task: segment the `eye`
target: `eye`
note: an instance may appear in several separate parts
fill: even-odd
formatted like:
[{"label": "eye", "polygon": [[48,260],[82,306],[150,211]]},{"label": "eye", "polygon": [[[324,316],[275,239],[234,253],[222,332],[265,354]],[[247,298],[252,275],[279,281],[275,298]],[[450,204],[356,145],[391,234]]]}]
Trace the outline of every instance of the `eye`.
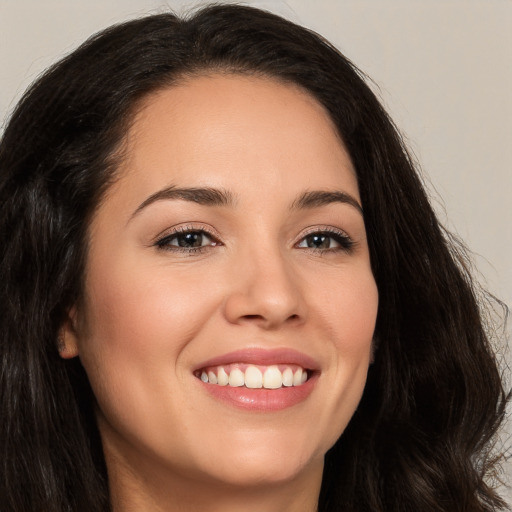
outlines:
[{"label": "eye", "polygon": [[186,251],[191,252],[197,251],[205,248],[218,245],[218,241],[210,234],[204,230],[183,228],[166,235],[158,240],[155,244],[158,248],[166,250]]},{"label": "eye", "polygon": [[297,245],[298,248],[302,248],[323,251],[333,251],[340,250],[348,252],[353,247],[354,243],[350,237],[341,231],[322,230],[320,231],[311,232],[301,239]]}]

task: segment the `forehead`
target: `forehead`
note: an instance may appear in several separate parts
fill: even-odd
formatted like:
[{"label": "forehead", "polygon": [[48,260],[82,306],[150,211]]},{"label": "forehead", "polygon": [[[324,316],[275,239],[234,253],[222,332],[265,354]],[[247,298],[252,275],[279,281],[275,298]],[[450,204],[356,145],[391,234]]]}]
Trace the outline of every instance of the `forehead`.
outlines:
[{"label": "forehead", "polygon": [[125,156],[120,167],[120,181],[133,188],[133,192],[139,195],[148,195],[164,185],[207,186],[231,189],[257,180],[262,190],[280,187],[291,192],[296,188],[342,188],[358,197],[357,182],[350,158],[330,116],[321,104],[307,92],[297,86],[268,78],[233,74],[215,74],[187,78],[174,85],[151,94],[140,104],[125,141]]}]

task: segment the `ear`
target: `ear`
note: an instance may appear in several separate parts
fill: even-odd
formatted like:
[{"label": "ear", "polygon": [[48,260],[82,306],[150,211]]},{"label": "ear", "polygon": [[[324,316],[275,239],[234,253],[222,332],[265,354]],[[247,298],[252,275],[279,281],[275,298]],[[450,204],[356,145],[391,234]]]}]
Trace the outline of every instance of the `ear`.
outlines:
[{"label": "ear", "polygon": [[78,345],[77,322],[77,309],[74,305],[69,311],[66,319],[59,330],[57,342],[57,346],[60,357],[64,359],[70,359],[76,357],[79,353]]}]

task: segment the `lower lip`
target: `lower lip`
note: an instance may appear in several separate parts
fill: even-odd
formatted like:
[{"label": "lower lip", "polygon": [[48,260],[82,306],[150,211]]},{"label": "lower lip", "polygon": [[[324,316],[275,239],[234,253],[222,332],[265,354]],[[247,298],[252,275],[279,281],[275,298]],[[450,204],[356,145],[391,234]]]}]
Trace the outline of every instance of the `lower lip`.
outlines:
[{"label": "lower lip", "polygon": [[209,394],[215,398],[228,404],[242,409],[263,412],[270,412],[279,411],[296,405],[306,400],[313,390],[317,380],[317,375],[314,374],[303,384],[299,386],[283,387],[276,389],[250,389],[243,386],[239,387],[223,386],[213,384],[205,383],[198,379],[198,381]]}]

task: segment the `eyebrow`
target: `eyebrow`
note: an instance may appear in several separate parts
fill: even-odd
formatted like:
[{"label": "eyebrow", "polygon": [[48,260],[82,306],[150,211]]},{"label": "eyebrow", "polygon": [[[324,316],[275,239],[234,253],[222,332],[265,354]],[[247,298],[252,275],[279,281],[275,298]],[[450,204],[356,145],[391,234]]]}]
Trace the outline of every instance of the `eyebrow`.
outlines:
[{"label": "eyebrow", "polygon": [[307,191],[300,196],[292,205],[292,209],[306,209],[315,208],[335,203],[342,203],[347,204],[353,207],[363,216],[363,209],[359,202],[352,196],[346,192],[338,191],[319,191]]},{"label": "eyebrow", "polygon": [[[154,193],[144,200],[131,215],[130,220],[138,214],[139,212],[155,202],[163,200],[181,200],[188,201],[207,206],[232,206],[236,203],[234,196],[230,191],[222,189],[207,187],[178,188],[172,185]],[[357,200],[349,194],[341,191],[319,191],[306,191],[297,199],[291,204],[291,209],[311,209],[335,203],[340,203],[347,204],[353,207],[363,216],[363,209]]]},{"label": "eyebrow", "polygon": [[232,193],[226,190],[207,187],[195,188],[178,188],[174,186],[169,186],[153,194],[143,201],[132,214],[131,218],[137,215],[141,210],[158,201],[165,200],[184,200],[207,206],[232,206],[235,201]]}]

